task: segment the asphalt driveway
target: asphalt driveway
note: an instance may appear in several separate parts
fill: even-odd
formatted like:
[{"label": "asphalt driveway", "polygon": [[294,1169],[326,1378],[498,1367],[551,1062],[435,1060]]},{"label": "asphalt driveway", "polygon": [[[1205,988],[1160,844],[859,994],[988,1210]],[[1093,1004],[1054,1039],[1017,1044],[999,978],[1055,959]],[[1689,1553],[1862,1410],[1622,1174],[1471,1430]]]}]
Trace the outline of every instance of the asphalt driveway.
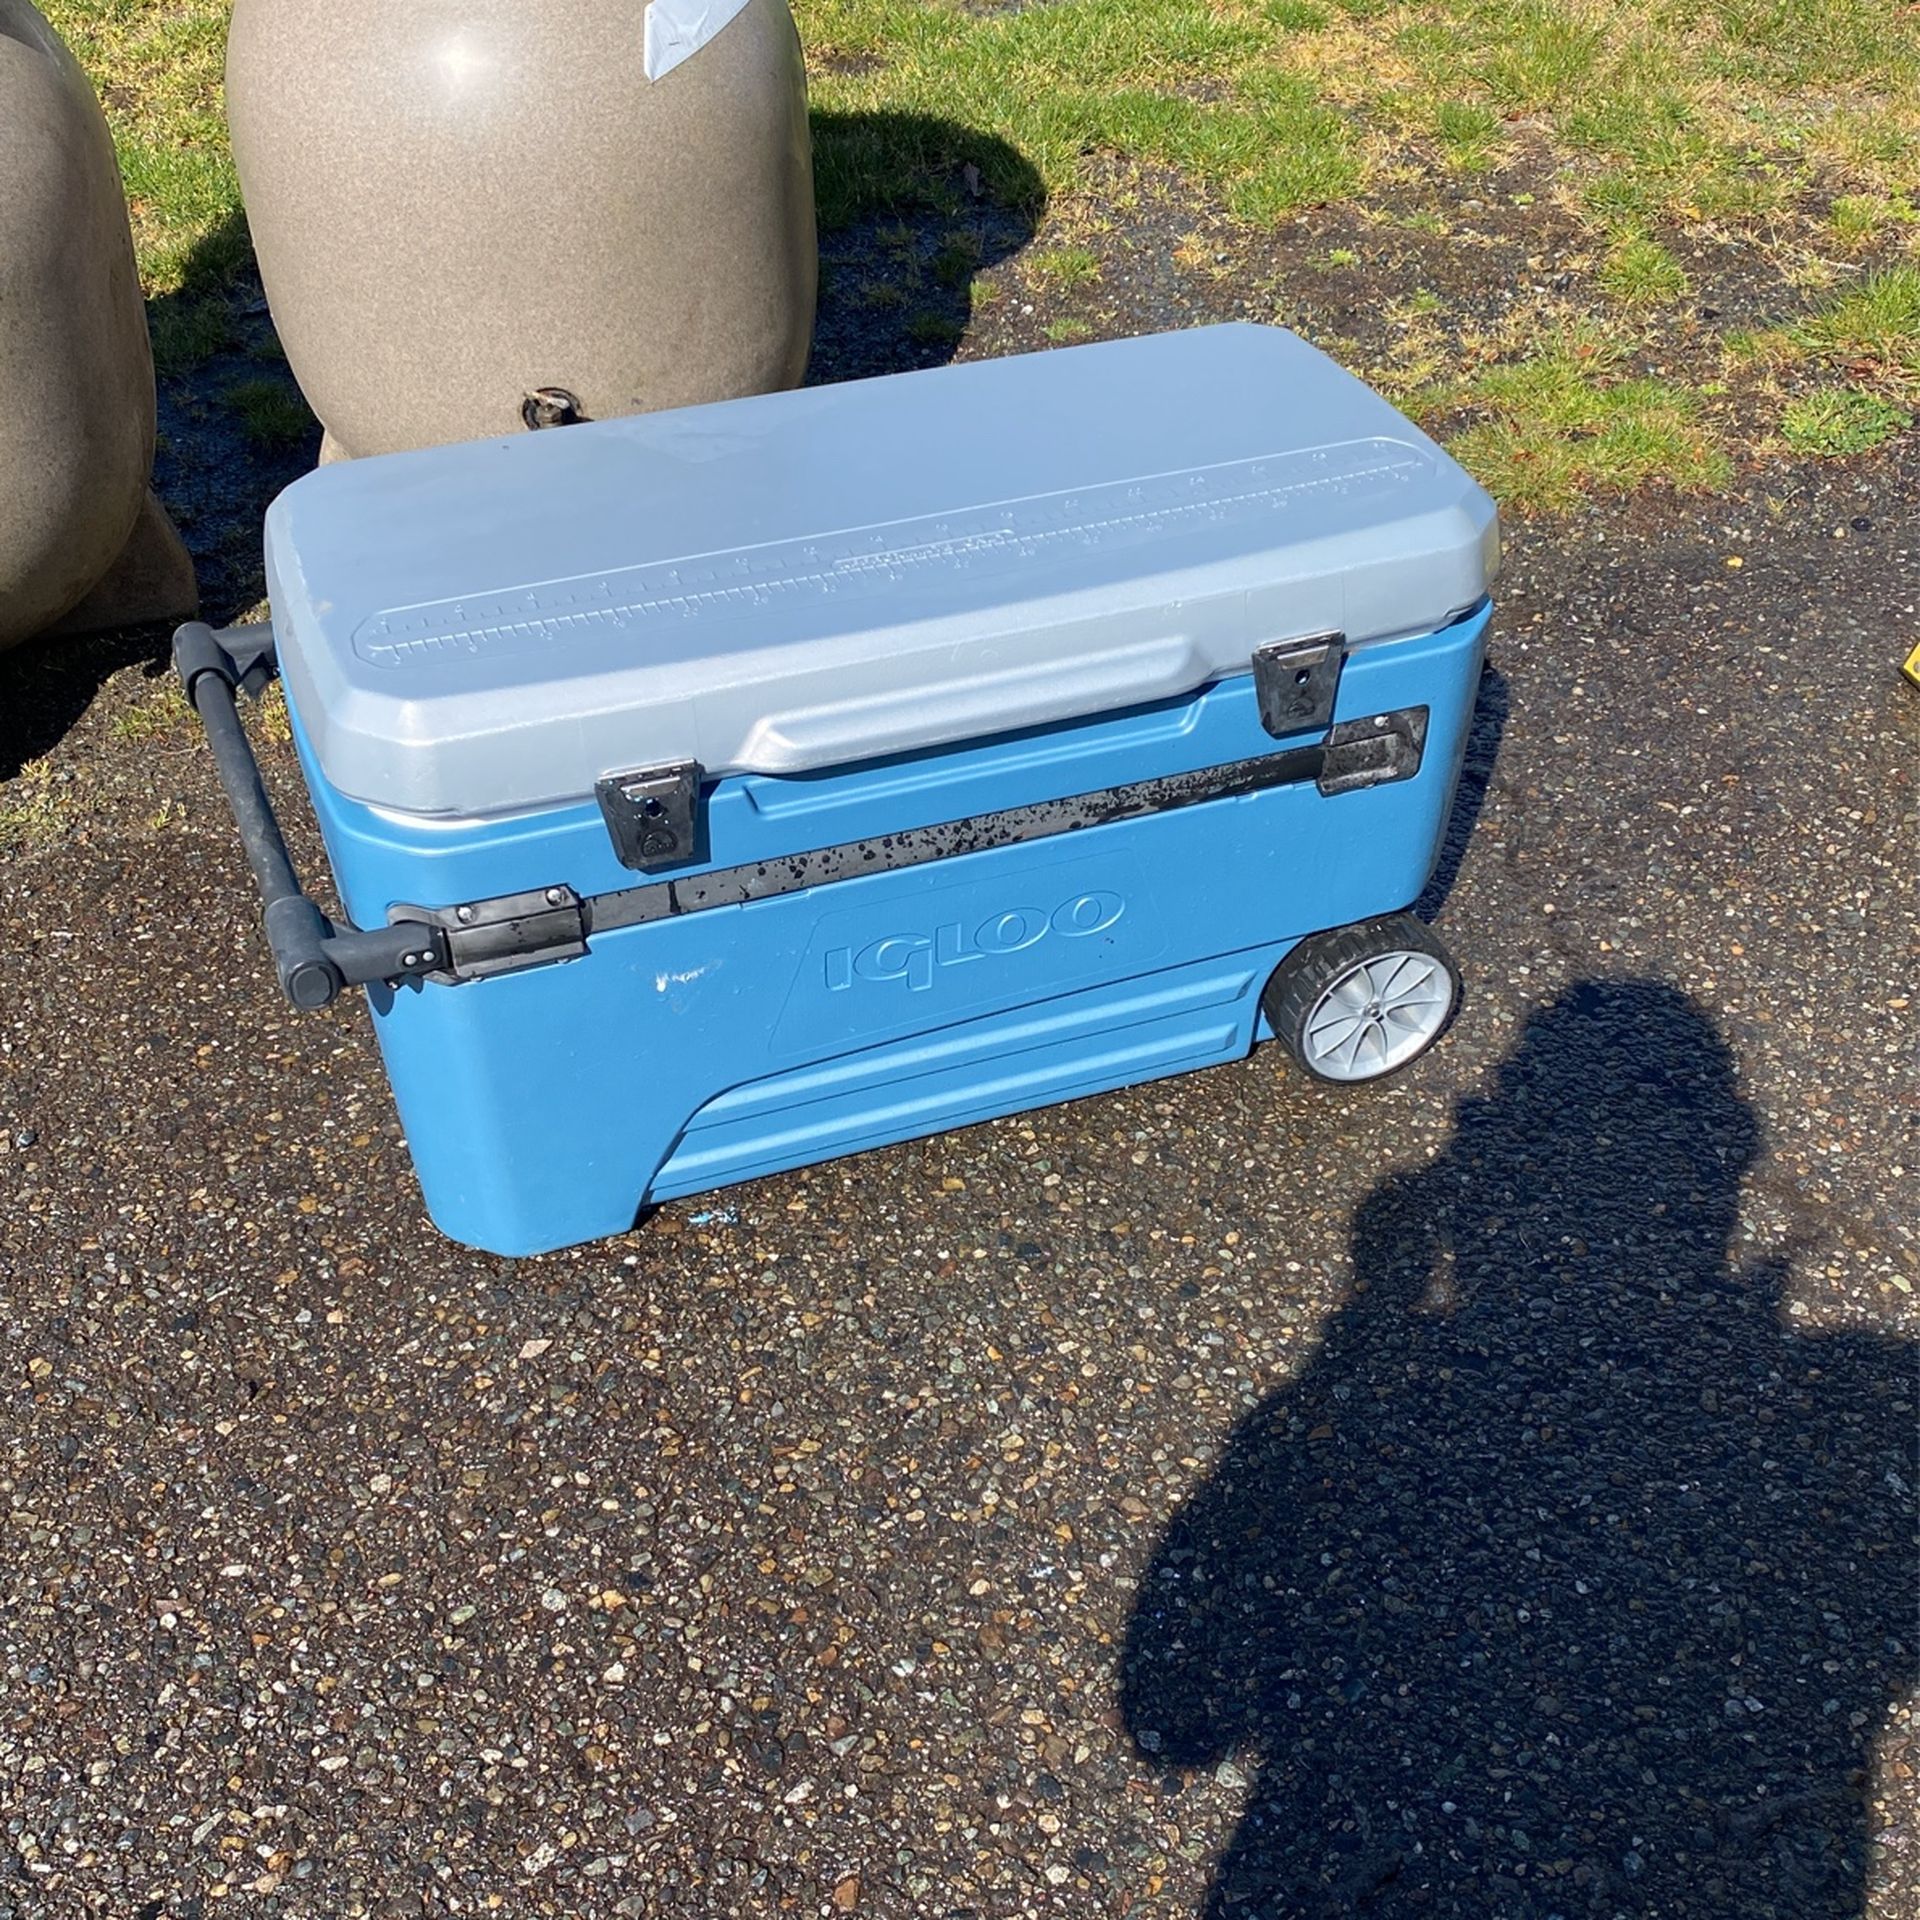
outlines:
[{"label": "asphalt driveway", "polygon": [[1895,1920],[1919,1910],[1914,1501],[1920,699],[1893,671],[1920,633],[1920,445],[1771,474],[1706,505],[1652,497],[1517,532],[1456,854],[1433,904],[1471,995],[1449,1042],[1398,1083],[1367,1093],[1311,1089],[1268,1051],[1243,1064],[673,1206],[626,1240],[514,1265],[446,1245],[423,1219],[362,1011],[297,1020],[275,1004],[209,761],[151,676],[151,638],[0,662],[0,771],[17,826],[0,874],[0,1277],[7,1335],[0,1650],[0,1915],[943,1914],[1686,1916],[1700,1920]]}]

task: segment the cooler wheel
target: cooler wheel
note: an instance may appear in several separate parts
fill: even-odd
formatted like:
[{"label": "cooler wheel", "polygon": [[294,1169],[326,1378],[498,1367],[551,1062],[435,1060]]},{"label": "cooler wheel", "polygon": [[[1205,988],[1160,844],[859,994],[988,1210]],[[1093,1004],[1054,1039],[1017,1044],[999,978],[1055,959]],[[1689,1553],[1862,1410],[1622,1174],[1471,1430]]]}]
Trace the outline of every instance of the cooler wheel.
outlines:
[{"label": "cooler wheel", "polygon": [[1451,957],[1430,928],[1404,912],[1344,927],[1304,940],[1275,971],[1264,992],[1262,1006],[1276,1034],[1309,1075],[1327,1082],[1358,1083],[1394,1073],[1424,1053],[1445,1030],[1459,1001],[1460,979]]}]

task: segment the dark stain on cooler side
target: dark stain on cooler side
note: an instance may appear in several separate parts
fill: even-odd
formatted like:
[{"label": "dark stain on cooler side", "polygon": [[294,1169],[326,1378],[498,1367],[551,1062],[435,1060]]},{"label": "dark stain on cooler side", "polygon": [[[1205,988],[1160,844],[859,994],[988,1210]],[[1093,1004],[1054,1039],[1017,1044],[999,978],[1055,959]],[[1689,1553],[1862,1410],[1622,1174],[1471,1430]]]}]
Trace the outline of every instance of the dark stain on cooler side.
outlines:
[{"label": "dark stain on cooler side", "polygon": [[1422,767],[1429,716],[1426,707],[1336,725],[1324,740],[1242,760],[826,847],[766,862],[717,869],[597,896],[589,903],[590,929],[601,932],[791,894],[871,873],[891,871],[1081,832],[1086,829],[1205,803],[1246,797],[1284,786],[1317,781],[1323,797],[1413,778]]}]

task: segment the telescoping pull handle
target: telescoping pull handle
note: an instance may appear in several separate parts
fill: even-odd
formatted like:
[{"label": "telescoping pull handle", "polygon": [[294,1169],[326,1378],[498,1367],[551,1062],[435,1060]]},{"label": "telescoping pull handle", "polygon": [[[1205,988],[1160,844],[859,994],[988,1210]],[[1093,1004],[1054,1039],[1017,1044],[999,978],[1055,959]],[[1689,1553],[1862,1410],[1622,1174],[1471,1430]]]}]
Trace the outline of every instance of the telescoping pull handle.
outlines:
[{"label": "telescoping pull handle", "polygon": [[265,931],[282,991],[295,1008],[313,1011],[331,1006],[346,987],[423,978],[447,966],[446,935],[436,927],[409,921],[367,932],[329,919],[303,891],[238,711],[237,694],[243,688],[256,699],[272,680],[276,666],[271,625],[217,632],[199,621],[178,629],[173,646],[174,667],[207,735],[222,786],[262,900]]}]

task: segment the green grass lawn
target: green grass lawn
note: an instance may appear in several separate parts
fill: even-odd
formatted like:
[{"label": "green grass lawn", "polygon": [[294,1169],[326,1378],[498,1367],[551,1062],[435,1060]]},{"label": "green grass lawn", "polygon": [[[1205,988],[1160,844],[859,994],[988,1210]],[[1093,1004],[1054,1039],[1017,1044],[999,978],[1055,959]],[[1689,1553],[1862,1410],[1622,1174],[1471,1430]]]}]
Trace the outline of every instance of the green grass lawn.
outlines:
[{"label": "green grass lawn", "polygon": [[[1031,344],[1091,337],[1118,324],[1130,254],[1148,244],[1145,203],[1191,229],[1174,256],[1203,289],[1241,273],[1283,307],[1290,275],[1311,259],[1389,323],[1385,338],[1324,341],[1444,434],[1513,508],[1550,511],[1592,491],[1719,487],[1743,463],[1777,456],[1852,457],[1907,426],[1920,385],[1920,18],[1906,0],[1270,0],[799,0],[815,96],[820,207],[827,233],[875,217],[953,224],[932,271],[971,272],[967,195],[1043,216],[1032,247],[980,274],[981,311],[1008,291],[1040,309]],[[229,287],[248,265],[219,101],[225,0],[40,0],[100,85],[120,149],[164,375],[183,380],[228,341]],[[1466,264],[1535,232],[1539,281],[1496,315],[1467,282],[1437,294],[1383,239],[1424,239]],[[261,376],[209,401],[240,406],[257,436],[298,431]],[[905,316],[910,338],[945,345],[953,323],[926,311]],[[1722,331],[1713,321],[1720,279],[1737,284],[1745,318]]]}]

